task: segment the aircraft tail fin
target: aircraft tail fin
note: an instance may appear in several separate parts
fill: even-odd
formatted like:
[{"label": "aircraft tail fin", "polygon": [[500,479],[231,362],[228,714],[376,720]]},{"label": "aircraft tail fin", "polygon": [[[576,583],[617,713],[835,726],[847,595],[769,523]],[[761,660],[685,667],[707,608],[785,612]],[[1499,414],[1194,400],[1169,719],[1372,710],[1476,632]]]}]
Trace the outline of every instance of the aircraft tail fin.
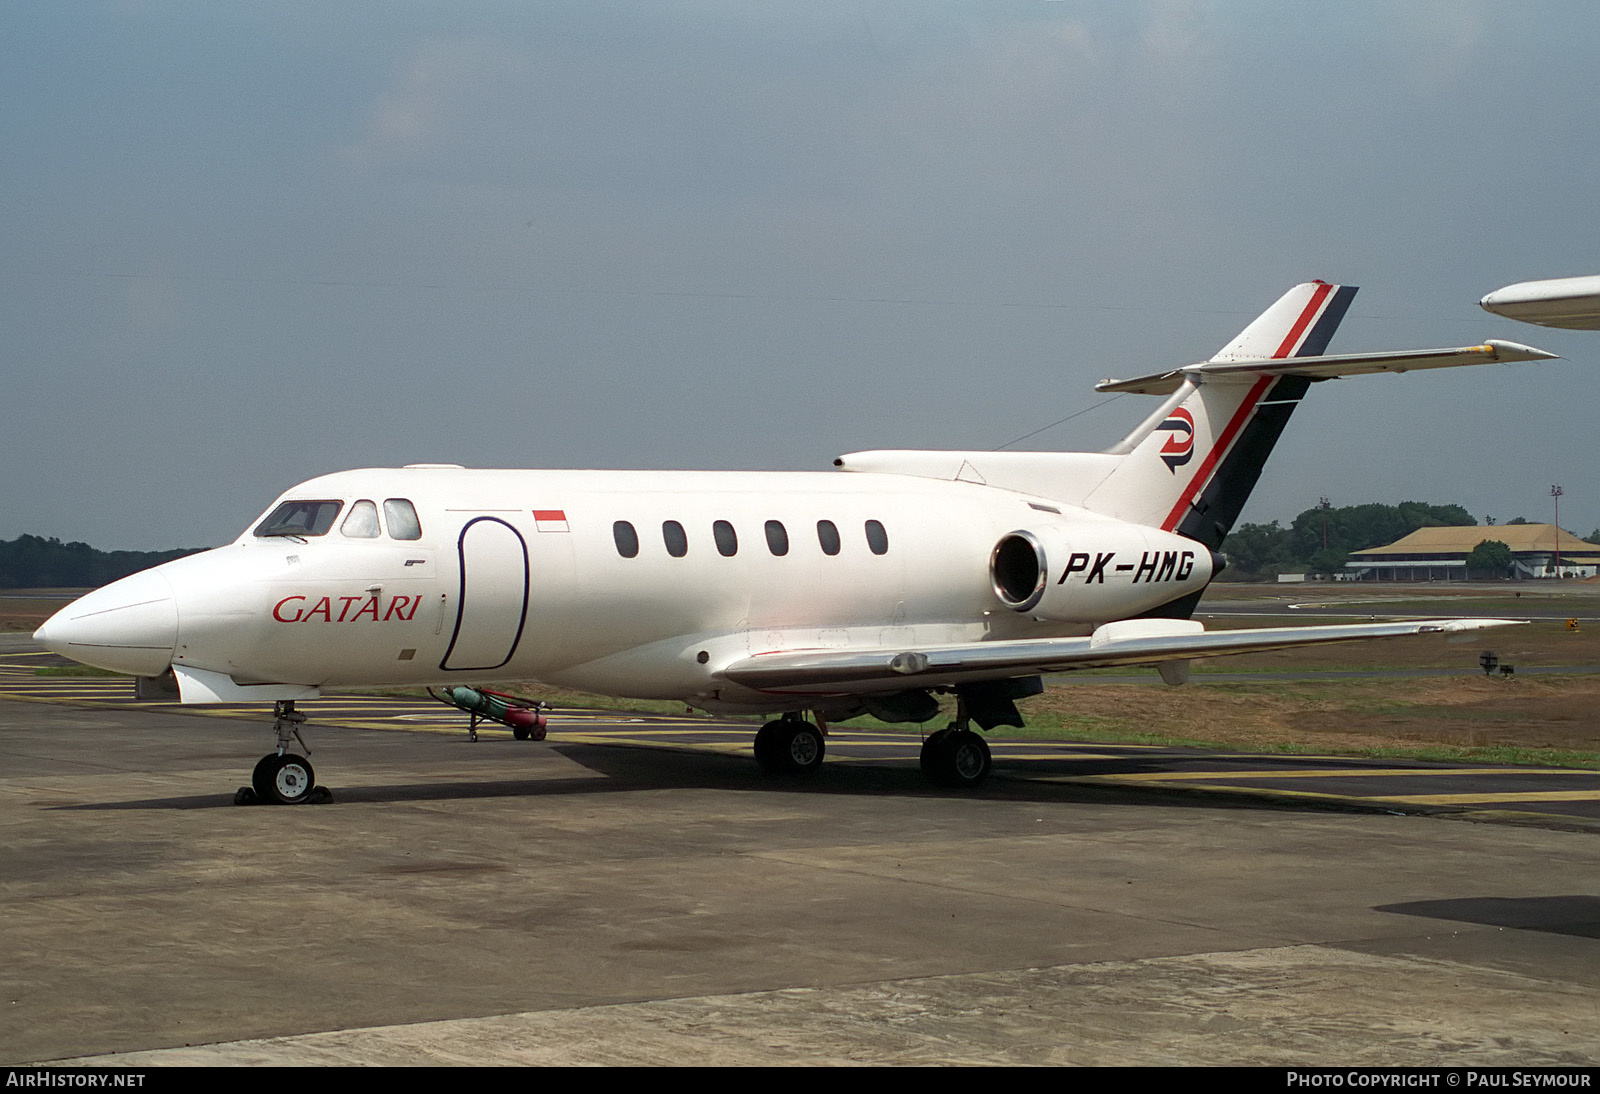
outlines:
[{"label": "aircraft tail fin", "polygon": [[1325,350],[1358,290],[1314,280],[1292,288],[1213,357],[1199,364],[1125,380],[1105,380],[1096,390],[1164,395],[1161,405],[1118,444],[1101,453],[880,451],[849,454],[835,463],[846,470],[915,475],[972,482],[1053,499],[1118,519],[1178,532],[1216,551],[1236,520],[1289,418],[1312,382],[1341,376],[1551,358],[1555,355],[1512,342],[1492,341],[1477,346],[1379,353],[1328,355]]},{"label": "aircraft tail fin", "polygon": [[1190,367],[1124,381],[1103,381],[1096,390],[1171,395],[1161,408],[1110,451],[1126,458],[1083,502],[1090,509],[1112,508],[1117,516],[1180,533],[1216,551],[1231,528],[1260,475],[1266,459],[1310,384],[1310,378],[1280,373],[1277,363],[1322,355],[1358,290],[1315,280],[1290,289],[1211,359]]},{"label": "aircraft tail fin", "polygon": [[1472,347],[1328,356],[1324,351],[1358,290],[1315,281],[1292,288],[1208,362],[1128,380],[1104,380],[1096,390],[1170,395],[1161,407],[1110,452],[1124,456],[1115,470],[1083,499],[1086,507],[1182,534],[1216,551],[1235,522],[1286,424],[1312,382],[1346,375],[1549,358],[1555,355],[1514,343],[1495,341]]},{"label": "aircraft tail fin", "polygon": [[1313,356],[1324,352],[1358,291],[1356,287],[1334,285],[1317,280],[1293,287],[1248,326],[1231,342],[1211,358],[1212,363]]}]

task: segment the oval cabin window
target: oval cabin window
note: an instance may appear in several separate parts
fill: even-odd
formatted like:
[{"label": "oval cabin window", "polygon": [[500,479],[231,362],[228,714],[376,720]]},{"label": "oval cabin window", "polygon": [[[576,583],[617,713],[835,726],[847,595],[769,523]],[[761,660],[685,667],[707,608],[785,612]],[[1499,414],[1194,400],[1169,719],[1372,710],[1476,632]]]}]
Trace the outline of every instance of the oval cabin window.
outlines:
[{"label": "oval cabin window", "polygon": [[841,546],[840,535],[836,526],[831,520],[818,520],[817,525],[817,532],[819,543],[823,552],[827,555],[834,556],[839,554]]},{"label": "oval cabin window", "polygon": [[865,525],[865,534],[870,549],[874,555],[885,555],[888,550],[888,538],[883,524],[876,520],[868,520]]},{"label": "oval cabin window", "polygon": [[682,524],[674,520],[664,521],[662,528],[663,539],[667,551],[670,556],[680,558],[686,555],[688,548],[687,536]]},{"label": "oval cabin window", "polygon": [[615,545],[620,555],[625,558],[635,558],[639,552],[639,541],[636,530],[630,522],[624,521],[616,521],[613,526]]},{"label": "oval cabin window", "polygon": [[771,553],[775,556],[783,556],[787,554],[789,549],[789,541],[786,529],[780,521],[770,520],[765,523],[765,535]]}]

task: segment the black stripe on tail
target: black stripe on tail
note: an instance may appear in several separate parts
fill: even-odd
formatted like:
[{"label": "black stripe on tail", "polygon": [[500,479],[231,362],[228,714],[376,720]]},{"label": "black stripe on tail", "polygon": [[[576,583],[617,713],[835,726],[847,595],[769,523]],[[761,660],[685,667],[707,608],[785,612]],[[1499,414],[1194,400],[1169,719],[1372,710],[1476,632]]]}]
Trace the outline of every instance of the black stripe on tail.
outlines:
[{"label": "black stripe on tail", "polygon": [[1340,286],[1335,291],[1321,315],[1292,357],[1318,356],[1324,354],[1335,331],[1343,319],[1357,291],[1357,286]]}]

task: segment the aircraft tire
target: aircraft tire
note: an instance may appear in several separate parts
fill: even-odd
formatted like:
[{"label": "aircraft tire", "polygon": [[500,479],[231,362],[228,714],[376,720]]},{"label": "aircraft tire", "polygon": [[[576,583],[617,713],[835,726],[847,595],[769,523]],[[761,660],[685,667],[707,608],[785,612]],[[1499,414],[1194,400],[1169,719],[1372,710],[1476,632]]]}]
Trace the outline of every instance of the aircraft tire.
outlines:
[{"label": "aircraft tire", "polygon": [[516,740],[523,741],[532,739],[533,733],[531,728],[524,726],[512,726],[513,735]]},{"label": "aircraft tire", "polygon": [[271,776],[268,772],[268,768],[277,758],[276,753],[269,753],[261,758],[254,767],[251,778],[251,786],[255,793],[255,802],[271,800],[265,789],[270,782]]},{"label": "aircraft tire", "polygon": [[938,756],[941,743],[952,731],[949,727],[934,732],[925,739],[920,752],[920,767],[924,774],[935,779],[939,761]]},{"label": "aircraft tire", "polygon": [[757,763],[763,772],[770,775],[777,775],[783,773],[778,761],[779,740],[785,724],[780,720],[774,720],[763,725],[756,735],[754,743],[754,752]]},{"label": "aircraft tire", "polygon": [[974,788],[986,780],[992,768],[991,754],[986,742],[976,733],[969,730],[951,732],[937,743],[933,751],[933,769],[931,773],[937,782],[948,787],[963,789]]},{"label": "aircraft tire", "polygon": [[802,776],[811,774],[820,768],[825,754],[825,743],[820,730],[808,722],[779,720],[765,724],[758,733],[755,746],[756,756],[762,770],[772,775],[789,776]]},{"label": "aircraft tire", "polygon": [[252,784],[259,801],[290,805],[302,803],[309,798],[314,787],[315,778],[311,763],[303,757],[287,753],[281,756],[271,753],[258,762],[252,776]]}]

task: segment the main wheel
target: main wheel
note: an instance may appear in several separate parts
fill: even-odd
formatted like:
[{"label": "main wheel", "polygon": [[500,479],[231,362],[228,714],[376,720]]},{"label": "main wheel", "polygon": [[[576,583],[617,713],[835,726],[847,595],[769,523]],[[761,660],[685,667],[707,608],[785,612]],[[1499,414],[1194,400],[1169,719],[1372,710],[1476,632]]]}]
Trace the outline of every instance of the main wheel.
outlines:
[{"label": "main wheel", "polygon": [[785,724],[782,720],[774,720],[763,725],[756,735],[754,742],[754,755],[759,766],[767,774],[781,774],[777,756],[780,745],[779,739],[783,732]]},{"label": "main wheel", "polygon": [[284,804],[299,804],[309,797],[315,784],[314,772],[309,761],[302,757],[287,753],[282,755],[270,754],[258,762],[252,776],[252,785],[259,799],[263,801]]},{"label": "main wheel", "polygon": [[981,736],[969,730],[951,731],[939,740],[932,751],[930,774],[943,785],[964,789],[979,786],[988,776],[992,766],[990,750]]},{"label": "main wheel", "polygon": [[938,757],[941,744],[954,730],[948,727],[931,733],[924,741],[920,754],[920,765],[922,772],[930,777],[937,778]]},{"label": "main wheel", "polygon": [[807,775],[819,769],[825,754],[825,744],[821,732],[808,722],[780,720],[768,723],[758,733],[756,743],[756,757],[765,772],[778,775]]}]

